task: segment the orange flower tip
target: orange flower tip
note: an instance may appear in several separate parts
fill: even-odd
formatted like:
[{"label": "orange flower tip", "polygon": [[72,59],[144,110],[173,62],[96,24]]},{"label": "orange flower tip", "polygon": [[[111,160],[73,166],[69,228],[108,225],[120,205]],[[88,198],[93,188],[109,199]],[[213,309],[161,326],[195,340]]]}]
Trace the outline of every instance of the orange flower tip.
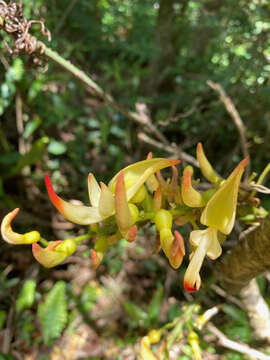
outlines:
[{"label": "orange flower tip", "polygon": [[181,234],[176,230],[175,229],[174,234],[175,238],[173,242],[172,249],[173,256],[174,256],[180,251],[183,256],[185,255],[185,249],[184,240]]},{"label": "orange flower tip", "polygon": [[97,269],[100,264],[100,260],[97,253],[94,249],[92,249],[90,250],[91,254],[91,259],[92,265],[94,269]]},{"label": "orange flower tip", "polygon": [[137,227],[135,224],[128,232],[128,234],[126,236],[126,240],[131,243],[132,242],[134,242],[136,238],[137,232]]},{"label": "orange flower tip", "polygon": [[102,190],[104,190],[108,187],[102,182],[100,182],[101,191]]},{"label": "orange flower tip", "polygon": [[184,289],[188,292],[195,292],[197,289],[189,283],[186,281],[184,281]]},{"label": "orange flower tip", "polygon": [[152,159],[152,152],[149,152],[146,159],[148,160]]},{"label": "orange flower tip", "polygon": [[184,175],[183,180],[183,184],[181,185],[185,188],[189,188],[191,185],[191,174],[189,170],[187,170]]},{"label": "orange flower tip", "polygon": [[52,202],[59,211],[62,212],[58,209],[61,208],[61,200],[55,192],[52,185],[51,181],[48,174],[46,172],[45,179],[45,186],[46,184],[47,191]]},{"label": "orange flower tip", "polygon": [[246,166],[249,161],[249,157],[244,158],[240,163],[239,166],[244,167]]},{"label": "orange flower tip", "polygon": [[125,191],[124,175],[124,171],[122,169],[116,179],[116,189],[115,191],[116,193],[121,191]]},{"label": "orange flower tip", "polygon": [[12,218],[10,219],[12,219],[17,215],[20,210],[20,208],[16,208],[11,212]]},{"label": "orange flower tip", "polygon": [[202,144],[200,141],[197,145],[197,151],[199,152],[203,152],[203,149]]},{"label": "orange flower tip", "polygon": [[176,165],[182,162],[179,160],[173,159],[168,160],[170,161],[170,164],[171,166]]}]

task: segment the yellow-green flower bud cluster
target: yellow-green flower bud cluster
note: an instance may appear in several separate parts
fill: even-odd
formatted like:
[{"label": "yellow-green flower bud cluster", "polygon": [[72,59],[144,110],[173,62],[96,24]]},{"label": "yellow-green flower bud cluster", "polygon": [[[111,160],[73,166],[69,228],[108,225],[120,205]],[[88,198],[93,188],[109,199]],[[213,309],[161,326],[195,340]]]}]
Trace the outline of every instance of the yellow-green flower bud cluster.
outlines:
[{"label": "yellow-green flower bud cluster", "polygon": [[[93,174],[88,175],[88,189],[90,206],[78,205],[64,201],[55,193],[48,174],[45,178],[46,187],[53,204],[64,217],[77,224],[90,226],[88,233],[84,236],[49,242],[41,238],[37,231],[21,234],[15,233],[11,226],[11,222],[20,209],[15,209],[4,218],[1,225],[1,232],[4,240],[13,244],[32,244],[33,253],[35,258],[46,267],[50,267],[58,265],[75,252],[77,245],[83,240],[89,238],[95,239],[91,252],[92,265],[97,268],[101,262],[108,247],[113,245],[123,238],[132,243],[136,238],[137,230],[147,224],[155,226],[157,237],[156,250],[161,247],[173,268],[177,268],[181,265],[185,252],[184,241],[180,233],[174,227],[185,225],[188,221],[193,227],[189,239],[191,246],[190,263],[185,274],[184,283],[185,289],[189,291],[199,288],[201,280],[199,274],[205,255],[215,260],[221,253],[221,244],[233,228],[238,208],[240,218],[250,224],[265,216],[266,212],[253,197],[249,197],[243,189],[242,204],[238,207],[238,195],[241,178],[248,160],[244,159],[236,168],[227,179],[223,179],[217,175],[204,153],[201,143],[197,147],[197,160],[202,174],[210,183],[206,191],[199,191],[199,179],[194,180],[194,168],[188,164],[180,175],[175,165],[180,161],[160,158],[152,158],[151,154],[143,161],[138,162],[124,168],[112,178],[108,185],[102,183],[98,184]],[[166,180],[163,176],[161,170],[170,167],[171,175]],[[144,340],[144,344],[152,342],[150,335]]]}]

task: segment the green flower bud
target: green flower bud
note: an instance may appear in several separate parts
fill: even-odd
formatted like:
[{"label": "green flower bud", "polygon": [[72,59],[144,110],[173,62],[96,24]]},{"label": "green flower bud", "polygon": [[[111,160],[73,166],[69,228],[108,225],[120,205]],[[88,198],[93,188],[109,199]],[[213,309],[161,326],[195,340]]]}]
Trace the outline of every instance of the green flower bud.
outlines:
[{"label": "green flower bud", "polygon": [[76,244],[74,240],[70,238],[69,239],[65,239],[62,243],[55,248],[55,251],[63,252],[64,253],[68,256],[72,255],[76,250]]},{"label": "green flower bud", "polygon": [[146,198],[147,192],[145,187],[144,185],[139,188],[139,189],[135,194],[130,201],[134,203],[140,203]]},{"label": "green flower bud", "polygon": [[162,334],[160,330],[158,330],[154,329],[150,331],[148,335],[148,338],[150,342],[150,344],[158,343],[160,340]]},{"label": "green flower bud", "polygon": [[155,213],[154,221],[156,225],[158,231],[160,231],[166,229],[171,229],[173,219],[171,213],[167,210],[163,209],[159,209],[161,210],[158,210],[156,214]]},{"label": "green flower bud", "polygon": [[139,211],[136,205],[132,204],[133,203],[128,203],[128,207],[134,224],[135,223],[136,223],[137,220],[139,216]]}]

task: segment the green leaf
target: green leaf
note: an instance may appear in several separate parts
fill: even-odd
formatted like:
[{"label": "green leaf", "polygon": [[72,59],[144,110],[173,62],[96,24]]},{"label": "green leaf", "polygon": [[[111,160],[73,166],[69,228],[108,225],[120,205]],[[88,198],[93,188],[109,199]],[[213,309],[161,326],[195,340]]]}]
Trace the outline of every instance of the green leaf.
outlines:
[{"label": "green leaf", "polygon": [[128,314],[138,323],[145,323],[147,320],[148,322],[148,314],[138,306],[131,302],[127,301],[126,300],[123,304],[124,307]]},{"label": "green leaf", "polygon": [[19,312],[23,310],[24,309],[29,308],[33,305],[35,298],[35,294],[36,284],[35,280],[27,280],[24,284],[18,296],[16,303],[16,311]]},{"label": "green leaf", "polygon": [[54,286],[49,292],[46,297],[45,301],[39,305],[38,310],[38,316],[41,322],[42,330],[42,334],[45,344],[48,345],[52,339],[58,338],[65,327],[67,322],[67,313],[66,290],[66,284],[62,281],[58,281]]},{"label": "green leaf", "polygon": [[0,330],[2,329],[6,319],[6,315],[7,315],[5,311],[4,310],[0,310]]},{"label": "green leaf", "polygon": [[1,353],[0,354],[0,360],[14,360],[14,358],[10,355],[5,354]]},{"label": "green leaf", "polygon": [[32,135],[36,129],[40,126],[42,122],[40,118],[38,117],[35,118],[29,121],[26,125],[23,135],[23,136],[26,140],[30,135]]},{"label": "green leaf", "polygon": [[148,313],[149,320],[153,323],[157,322],[159,316],[160,310],[161,305],[163,297],[163,288],[164,287],[160,286],[155,293],[153,298],[150,303]]},{"label": "green leaf", "polygon": [[108,135],[109,137],[110,128],[110,124],[109,120],[105,118],[102,123],[101,128],[101,140],[103,145],[107,143]]},{"label": "green leaf", "polygon": [[38,161],[42,159],[45,152],[45,149],[48,142],[48,137],[42,137],[42,138],[36,141],[28,152],[21,156],[17,163],[15,167],[11,169],[11,171],[3,178],[7,178],[15,175],[21,171],[25,166],[29,166],[34,164],[38,162]]},{"label": "green leaf", "polygon": [[245,324],[247,323],[247,319],[245,314],[242,310],[238,309],[235,307],[231,305],[223,305],[222,310],[228,315],[239,322],[240,323]]},{"label": "green leaf", "polygon": [[67,150],[67,146],[62,142],[57,141],[53,139],[52,139],[49,144],[48,148],[48,152],[54,155],[60,155],[64,154]]}]

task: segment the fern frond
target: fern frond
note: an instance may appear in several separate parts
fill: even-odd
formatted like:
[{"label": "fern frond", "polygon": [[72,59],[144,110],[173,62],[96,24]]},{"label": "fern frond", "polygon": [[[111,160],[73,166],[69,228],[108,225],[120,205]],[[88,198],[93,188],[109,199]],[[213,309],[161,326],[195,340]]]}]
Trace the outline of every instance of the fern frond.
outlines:
[{"label": "fern frond", "polygon": [[38,311],[38,316],[40,320],[42,328],[42,334],[45,344],[48,345],[52,339],[58,338],[65,327],[67,322],[67,313],[66,290],[66,284],[62,281],[58,281],[54,286],[49,292],[46,297],[44,302],[39,304]]}]

